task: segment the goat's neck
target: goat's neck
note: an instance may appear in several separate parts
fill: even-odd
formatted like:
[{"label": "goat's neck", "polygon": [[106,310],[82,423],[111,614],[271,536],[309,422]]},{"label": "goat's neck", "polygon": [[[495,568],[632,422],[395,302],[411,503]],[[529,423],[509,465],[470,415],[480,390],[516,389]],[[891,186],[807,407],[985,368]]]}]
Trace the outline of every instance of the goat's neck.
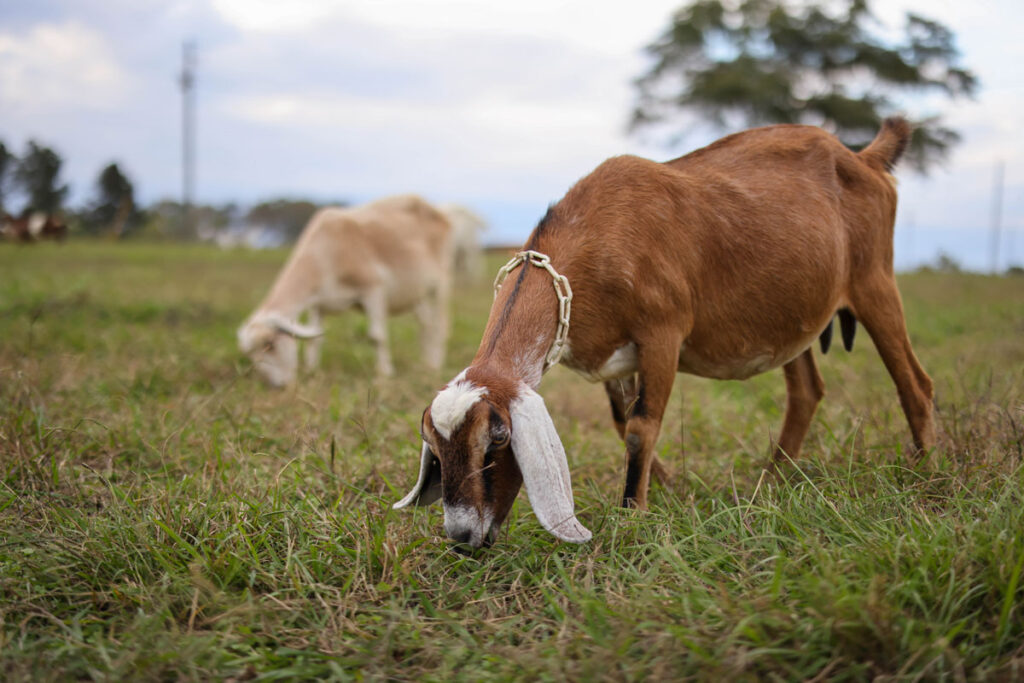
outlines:
[{"label": "goat's neck", "polygon": [[[518,273],[511,274],[494,304],[480,347],[472,365],[490,367],[504,375],[525,383],[535,390],[543,374],[545,360],[555,337],[558,323],[558,300],[546,272],[531,272],[517,288],[514,278]],[[525,263],[524,268],[534,268]]]},{"label": "goat's neck", "polygon": [[317,262],[306,253],[289,261],[260,305],[259,309],[278,313],[290,319],[297,319],[304,311],[318,304],[318,295],[320,287],[321,271]]}]

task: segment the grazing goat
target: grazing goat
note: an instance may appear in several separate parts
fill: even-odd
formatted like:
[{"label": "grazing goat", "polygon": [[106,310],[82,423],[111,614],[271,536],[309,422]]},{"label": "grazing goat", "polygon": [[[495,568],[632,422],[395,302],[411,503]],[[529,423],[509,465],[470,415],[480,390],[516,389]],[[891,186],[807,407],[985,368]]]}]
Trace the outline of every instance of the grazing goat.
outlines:
[{"label": "grazing goat", "polygon": [[452,224],[453,272],[464,279],[472,282],[479,278],[482,268],[482,258],[479,234],[485,230],[487,225],[483,218],[468,208],[458,204],[449,203],[438,206]]},{"label": "grazing goat", "polygon": [[932,384],[911,349],[892,266],[892,235],[896,206],[895,182],[889,171],[904,150],[912,131],[904,119],[887,119],[875,140],[860,153],[851,152],[832,136],[814,127],[788,125],[760,128],[732,135],[676,160],[661,164],[627,155],[610,159],[576,184],[540,221],[519,257],[502,270],[512,274],[496,294],[480,347],[470,365],[439,392],[423,415],[420,471],[416,486],[395,507],[429,504],[442,496],[447,536],[472,548],[492,543],[522,483],[539,522],[560,540],[584,543],[592,534],[576,520],[566,455],[537,387],[545,370],[559,361],[592,381],[604,381],[616,429],[625,442],[625,481],[622,504],[644,509],[661,421],[677,371],[713,378],[740,380],[782,365],[787,389],[786,412],[774,459],[796,458],[824,388],[810,348],[840,310],[866,327],[895,383],[917,450],[933,446]]},{"label": "grazing goat", "polygon": [[[356,305],[368,316],[369,335],[376,345],[378,374],[394,374],[387,338],[387,316],[414,309],[420,323],[425,362],[432,370],[441,368],[448,328],[448,302],[450,286],[450,224],[439,211],[419,197],[409,195],[386,198],[355,208],[324,208],[311,218],[268,295],[237,332],[239,348],[252,359],[257,370],[273,386],[284,386],[295,381],[298,363],[298,339],[308,340],[304,355],[307,369],[315,368],[319,360],[322,331],[319,324],[321,312],[341,311]],[[303,312],[308,316],[305,325],[297,321]]]}]

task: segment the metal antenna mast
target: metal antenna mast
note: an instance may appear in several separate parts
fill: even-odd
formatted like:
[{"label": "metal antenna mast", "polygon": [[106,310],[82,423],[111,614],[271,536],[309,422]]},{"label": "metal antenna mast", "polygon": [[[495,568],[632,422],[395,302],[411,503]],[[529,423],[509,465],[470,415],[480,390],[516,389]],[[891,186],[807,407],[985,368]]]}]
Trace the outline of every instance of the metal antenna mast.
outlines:
[{"label": "metal antenna mast", "polygon": [[196,45],[192,42],[188,41],[183,44],[183,66],[179,81],[182,93],[182,164],[183,174],[181,220],[183,237],[188,238],[196,237],[192,221],[192,207],[194,191],[195,169],[195,94],[194,90],[196,62]]}]

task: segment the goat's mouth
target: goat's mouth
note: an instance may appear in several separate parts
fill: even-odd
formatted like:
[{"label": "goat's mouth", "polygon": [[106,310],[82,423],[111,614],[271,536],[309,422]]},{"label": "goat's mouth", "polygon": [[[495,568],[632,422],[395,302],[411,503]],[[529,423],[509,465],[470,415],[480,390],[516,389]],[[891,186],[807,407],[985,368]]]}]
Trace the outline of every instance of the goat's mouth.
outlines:
[{"label": "goat's mouth", "polygon": [[481,548],[487,549],[493,546],[497,539],[498,529],[497,525],[493,525],[483,536],[477,540],[470,538],[463,539],[452,537],[449,538],[453,542],[452,549],[460,554],[469,555]]},{"label": "goat's mouth", "polygon": [[462,507],[446,508],[445,515],[445,533],[453,543],[453,547],[457,552],[469,553],[482,547],[488,548],[493,545],[497,538],[500,527],[489,511],[485,511],[481,514],[474,509],[469,509]]}]

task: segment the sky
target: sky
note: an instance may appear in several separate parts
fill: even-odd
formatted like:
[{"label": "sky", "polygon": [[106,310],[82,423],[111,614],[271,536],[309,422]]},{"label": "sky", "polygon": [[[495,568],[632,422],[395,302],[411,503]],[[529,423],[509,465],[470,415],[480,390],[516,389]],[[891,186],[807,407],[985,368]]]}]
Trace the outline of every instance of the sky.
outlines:
[{"label": "sky", "polygon": [[[706,144],[722,133],[697,126],[670,148],[660,136],[628,134],[627,124],[634,101],[633,81],[649,64],[642,50],[666,28],[680,0],[518,0],[514,3],[479,0],[44,0],[0,0],[0,139],[19,153],[30,138],[54,147],[63,157],[73,206],[91,199],[100,168],[114,160],[130,175],[142,204],[181,194],[181,99],[178,84],[183,40],[197,44],[197,198],[200,202],[245,204],[279,196],[357,202],[402,192],[416,192],[436,202],[457,201],[477,210],[490,224],[486,242],[520,244],[550,204],[604,159],[623,152],[664,160]],[[932,261],[940,249],[971,269],[990,267],[994,174],[1001,163],[1005,179],[998,267],[1024,262],[1024,44],[1024,3],[1016,0],[877,0],[871,5],[883,31],[900,28],[907,10],[941,21],[954,30],[964,63],[980,77],[980,87],[974,100],[907,102],[909,114],[938,113],[964,137],[945,165],[925,177],[899,171],[901,198],[895,246],[898,267]]]}]

